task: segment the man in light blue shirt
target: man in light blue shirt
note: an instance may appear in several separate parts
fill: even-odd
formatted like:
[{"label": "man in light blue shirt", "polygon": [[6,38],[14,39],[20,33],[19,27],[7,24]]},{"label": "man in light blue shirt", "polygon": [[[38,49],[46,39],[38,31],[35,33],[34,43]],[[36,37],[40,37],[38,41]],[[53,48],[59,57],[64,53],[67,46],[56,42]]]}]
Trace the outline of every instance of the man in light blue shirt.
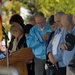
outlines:
[{"label": "man in light blue shirt", "polygon": [[[42,15],[37,14],[35,17],[36,25],[32,27],[29,34],[26,39],[27,43],[27,46],[32,48],[33,53],[35,57],[34,59],[35,65],[35,75],[45,75],[45,71],[44,73],[45,68],[45,64],[46,54],[46,50],[48,37],[50,33],[52,30],[51,26],[47,23],[45,17]],[[49,31],[50,31],[50,32],[49,33]]]},{"label": "man in light blue shirt", "polygon": [[[54,15],[54,19],[56,23],[57,23],[59,27],[58,28],[55,32],[54,36],[50,42],[47,48],[47,51],[50,62],[57,68],[55,69],[59,69],[60,74],[58,75],[66,75],[66,68],[64,63],[63,62],[62,55],[63,57],[63,52],[60,48],[61,43],[63,42],[63,38],[61,37],[64,35],[62,35],[64,31],[64,27],[63,29],[62,26],[60,22],[61,21],[61,17],[65,14],[62,12],[58,12]],[[56,72],[55,75],[57,75]],[[58,63],[58,64],[57,65],[57,63]]]},{"label": "man in light blue shirt", "polygon": [[[70,63],[72,63],[72,61],[75,54],[75,44],[72,44],[73,42],[75,42],[75,40],[74,40],[75,38],[74,39],[73,38],[69,38],[69,36],[71,37],[74,36],[75,37],[75,25],[74,24],[75,22],[74,22],[74,16],[71,15],[69,14],[69,15],[64,15],[64,16],[62,16],[62,18],[61,18],[61,22],[63,26],[67,30],[64,32],[64,35],[63,35],[63,44],[61,45],[61,50],[63,50],[65,52],[63,53],[63,61],[64,61],[64,63],[65,65],[68,66],[69,64],[71,65]],[[67,68],[69,70],[68,72],[70,73],[66,73],[70,75],[71,74],[74,75],[75,74],[75,67],[69,67],[69,69]],[[69,40],[68,41],[70,41],[71,39],[72,43],[69,43],[69,44],[66,42],[65,37],[66,37],[66,35],[68,35],[67,37],[68,37],[67,39],[69,38]],[[73,21],[72,21],[72,18],[73,18]],[[71,49],[71,47],[74,47]],[[74,66],[74,64],[72,66]],[[73,22],[74,22],[74,23]],[[69,35],[68,34],[69,34]],[[72,36],[71,36],[72,35]],[[70,47],[69,46],[70,46]],[[69,48],[70,48],[70,49]],[[69,70],[70,69],[70,70]],[[71,71],[70,71],[71,70]]]},{"label": "man in light blue shirt", "polygon": [[[61,50],[63,50],[64,51],[63,56],[63,60],[65,64],[65,65],[69,65],[69,63],[71,60],[75,52],[75,47],[70,51],[68,50],[68,46],[67,46],[65,38],[68,33],[74,35],[75,35],[75,26],[72,20],[72,15],[68,14],[70,15],[65,15],[61,18],[61,22],[64,28],[66,29],[63,34],[63,44],[61,46]],[[71,40],[73,40],[72,38]]]}]

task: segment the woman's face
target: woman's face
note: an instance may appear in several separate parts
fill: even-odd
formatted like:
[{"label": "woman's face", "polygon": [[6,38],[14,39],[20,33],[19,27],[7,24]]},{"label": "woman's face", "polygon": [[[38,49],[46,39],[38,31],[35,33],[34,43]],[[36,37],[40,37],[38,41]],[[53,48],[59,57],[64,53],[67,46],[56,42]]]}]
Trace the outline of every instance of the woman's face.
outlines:
[{"label": "woman's face", "polygon": [[20,32],[18,31],[14,31],[10,33],[12,34],[10,35],[12,35],[16,38],[18,38],[20,34]]}]

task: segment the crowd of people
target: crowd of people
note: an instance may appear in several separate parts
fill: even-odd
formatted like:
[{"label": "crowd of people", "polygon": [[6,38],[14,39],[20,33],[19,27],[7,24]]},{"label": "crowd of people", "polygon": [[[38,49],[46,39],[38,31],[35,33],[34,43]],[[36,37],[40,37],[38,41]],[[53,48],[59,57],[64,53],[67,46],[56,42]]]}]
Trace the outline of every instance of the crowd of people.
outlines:
[{"label": "crowd of people", "polygon": [[[16,14],[12,16],[11,17],[9,22],[11,26],[10,29],[11,37],[12,35],[11,41],[8,48],[9,50],[9,54],[15,51],[16,50],[20,50],[18,49],[29,47],[27,48],[32,48],[32,53],[33,51],[34,56],[33,60],[28,61],[30,64],[27,65],[28,69],[28,75],[67,75],[67,69],[66,71],[67,66],[68,66],[72,68],[71,70],[74,74],[75,72],[74,73],[75,66],[74,68],[75,64],[75,55],[74,57],[75,53],[75,15],[69,14],[65,14],[64,12],[60,11],[58,12],[57,12],[53,15],[51,15],[48,20],[48,22],[46,19],[43,13],[42,12],[38,12],[35,16],[34,18],[30,19],[30,20],[29,24],[26,25],[25,26],[24,21],[20,15],[18,14]],[[0,59],[4,58],[6,56],[5,51],[1,51],[3,50],[1,47],[2,44],[0,44],[0,51],[1,49],[0,55]],[[48,66],[48,72],[47,69],[44,67]]]}]

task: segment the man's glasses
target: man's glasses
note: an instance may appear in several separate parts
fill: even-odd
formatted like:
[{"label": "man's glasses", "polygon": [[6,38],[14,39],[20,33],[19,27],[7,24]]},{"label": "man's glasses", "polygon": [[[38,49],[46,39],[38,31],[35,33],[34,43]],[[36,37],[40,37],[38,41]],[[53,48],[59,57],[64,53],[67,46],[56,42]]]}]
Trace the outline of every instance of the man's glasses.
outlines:
[{"label": "man's glasses", "polygon": [[38,24],[44,24],[46,22],[37,22],[39,23],[35,23]]}]

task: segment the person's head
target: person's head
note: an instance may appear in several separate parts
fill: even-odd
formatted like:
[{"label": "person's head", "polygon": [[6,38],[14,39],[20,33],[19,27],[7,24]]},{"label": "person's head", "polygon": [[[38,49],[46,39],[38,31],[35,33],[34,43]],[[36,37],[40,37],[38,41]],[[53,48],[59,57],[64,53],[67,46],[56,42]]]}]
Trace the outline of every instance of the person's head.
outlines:
[{"label": "person's head", "polygon": [[73,15],[73,22],[75,25],[75,15]]},{"label": "person's head", "polygon": [[10,28],[11,35],[12,35],[16,38],[18,38],[22,33],[23,35],[24,31],[20,24],[19,24],[15,22],[14,22]]},{"label": "person's head", "polygon": [[44,16],[39,14],[38,13],[35,17],[36,24],[41,28],[45,26],[46,22],[46,20]]},{"label": "person's head", "polygon": [[38,14],[37,12],[35,16],[43,16],[44,18],[44,14],[42,12],[38,12]]},{"label": "person's head", "polygon": [[48,22],[51,26],[52,25],[55,23],[54,19],[54,15],[51,15],[48,20]]},{"label": "person's head", "polygon": [[48,22],[51,26],[54,31],[57,29],[57,25],[54,20],[54,15],[51,15],[48,20]]},{"label": "person's head", "polygon": [[56,29],[59,28],[57,24],[58,23],[53,23],[55,24],[51,25],[51,26],[54,31],[58,30]]},{"label": "person's head", "polygon": [[2,40],[0,43],[0,51],[5,52],[6,52],[6,49],[5,40]]},{"label": "person's head", "polygon": [[25,36],[27,37],[31,28],[34,27],[30,24],[27,24],[25,27]]},{"label": "person's head", "polygon": [[23,18],[18,14],[13,14],[10,19],[9,22],[12,26],[14,22],[15,22],[21,25],[21,26],[25,31],[25,26]]},{"label": "person's head", "polygon": [[25,23],[24,22],[24,21],[20,15],[18,14],[13,14],[10,19],[9,22],[11,24],[15,22],[21,24]]},{"label": "person's head", "polygon": [[54,20],[57,24],[60,29],[62,26],[60,22],[61,20],[61,18],[65,13],[61,11],[57,12],[56,13],[54,16]]},{"label": "person's head", "polygon": [[74,26],[72,19],[73,16],[70,14],[66,14],[64,15],[63,15],[61,19],[61,23],[63,27],[70,31],[70,29],[71,31]]},{"label": "person's head", "polygon": [[36,23],[34,18],[31,18],[29,22],[29,24],[33,25],[33,27]]}]

